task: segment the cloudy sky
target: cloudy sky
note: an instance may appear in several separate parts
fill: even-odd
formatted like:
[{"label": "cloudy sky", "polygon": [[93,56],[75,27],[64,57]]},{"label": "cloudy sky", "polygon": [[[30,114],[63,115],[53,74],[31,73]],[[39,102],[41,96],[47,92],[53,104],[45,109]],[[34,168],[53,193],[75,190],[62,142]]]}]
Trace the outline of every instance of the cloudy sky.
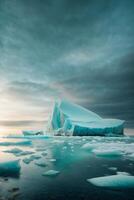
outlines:
[{"label": "cloudy sky", "polygon": [[52,109],[53,101],[64,98],[79,104],[99,114],[103,117],[126,119],[126,128],[134,128],[134,0],[0,0],[0,133],[20,132],[21,129],[41,129],[45,127],[45,124]]}]

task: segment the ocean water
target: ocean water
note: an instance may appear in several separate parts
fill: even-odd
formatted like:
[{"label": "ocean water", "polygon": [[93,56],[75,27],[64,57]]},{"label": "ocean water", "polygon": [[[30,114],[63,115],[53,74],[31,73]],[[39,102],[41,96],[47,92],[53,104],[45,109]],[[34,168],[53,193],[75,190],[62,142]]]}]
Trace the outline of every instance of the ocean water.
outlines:
[{"label": "ocean water", "polygon": [[133,200],[134,196],[134,183],[130,188],[126,186],[125,188],[118,187],[117,183],[114,188],[109,186],[107,187],[93,185],[92,183],[87,181],[87,179],[110,176],[110,175],[123,174],[131,176],[134,176],[134,137],[100,137],[59,137],[13,138],[0,138],[0,199],[3,200],[53,200],[72,200],[70,199],[79,200],[121,200]]}]

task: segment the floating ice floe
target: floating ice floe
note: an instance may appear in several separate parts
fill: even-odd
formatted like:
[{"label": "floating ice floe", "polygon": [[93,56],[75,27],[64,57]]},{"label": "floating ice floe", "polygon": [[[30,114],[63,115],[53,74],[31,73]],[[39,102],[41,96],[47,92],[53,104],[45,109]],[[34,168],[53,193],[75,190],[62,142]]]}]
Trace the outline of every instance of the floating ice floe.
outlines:
[{"label": "floating ice floe", "polygon": [[127,172],[123,172],[119,171],[118,170],[117,175],[129,175],[130,177],[131,174]]},{"label": "floating ice floe", "polygon": [[35,153],[32,151],[21,151],[23,150],[16,148],[12,148],[14,149],[2,151],[6,153],[11,153],[15,155],[16,156],[23,156]]},{"label": "floating ice floe", "polygon": [[54,140],[50,143],[55,144],[60,144],[64,143],[64,140]]},{"label": "floating ice floe", "polygon": [[87,181],[96,186],[100,187],[115,189],[127,189],[132,188],[133,190],[134,186],[134,176],[127,175],[121,174],[119,175],[115,175],[100,177],[95,178],[87,179]]},{"label": "floating ice floe", "polygon": [[55,103],[50,121],[48,123],[48,132],[53,133],[56,135],[82,136],[97,135],[101,136],[106,135],[116,135],[123,135],[124,124],[124,120],[112,119],[104,119],[95,113],[84,108],[80,106],[69,102],[64,100],[59,103],[57,102]]},{"label": "floating ice floe", "polygon": [[2,151],[8,153],[18,154],[22,152],[22,150],[18,148],[14,148],[10,150],[9,150]]},{"label": "floating ice floe", "polygon": [[107,169],[113,170],[111,171],[116,171],[117,169],[117,167],[110,167]]},{"label": "floating ice floe", "polygon": [[23,151],[15,155],[18,156],[23,156],[31,154],[32,154],[36,153],[32,151]]},{"label": "floating ice floe", "polygon": [[127,158],[133,161],[134,161],[134,153],[129,153],[127,157],[129,157]]},{"label": "floating ice floe", "polygon": [[41,156],[39,155],[32,155],[29,157],[33,160],[37,160],[41,158]]},{"label": "floating ice floe", "polygon": [[30,157],[28,158],[24,158],[23,161],[25,164],[28,164],[32,162],[34,160]]},{"label": "floating ice floe", "polygon": [[39,155],[31,155],[31,156],[23,159],[23,162],[26,164],[28,164],[35,160],[37,160],[41,158],[41,156]]},{"label": "floating ice floe", "polygon": [[66,150],[67,148],[67,146],[65,146],[61,149]]},{"label": "floating ice floe", "polygon": [[0,142],[0,146],[25,146],[30,145],[33,143],[29,140],[22,140],[20,141],[9,141],[11,142],[7,141],[4,141]]},{"label": "floating ice floe", "polygon": [[19,173],[21,168],[20,164],[20,160],[12,160],[10,161],[4,162],[0,162],[0,176],[14,176]]},{"label": "floating ice floe", "polygon": [[47,151],[43,151],[45,152],[41,152],[43,153],[40,155],[45,156],[49,153]]},{"label": "floating ice floe", "polygon": [[44,160],[40,160],[36,162],[35,161],[35,165],[37,165],[41,167],[46,167],[47,165],[45,161]]},{"label": "floating ice floe", "polygon": [[24,134],[22,135],[27,136],[32,136],[43,135],[44,134],[43,131],[39,130],[25,130],[21,132]]},{"label": "floating ice floe", "polygon": [[97,144],[87,143],[81,146],[83,147],[80,148],[91,151],[99,145]]},{"label": "floating ice floe", "polygon": [[35,150],[37,151],[45,151],[47,149],[43,147],[40,147]]},{"label": "floating ice floe", "polygon": [[123,153],[117,150],[112,149],[114,150],[112,150],[100,149],[95,149],[92,151],[96,156],[105,157],[110,157],[108,158],[113,157],[118,157],[123,155]]},{"label": "floating ice floe", "polygon": [[49,170],[41,175],[46,176],[55,176],[59,174],[61,172],[54,170]]},{"label": "floating ice floe", "polygon": [[52,162],[56,162],[56,159],[53,159],[53,158],[48,161]]},{"label": "floating ice floe", "polygon": [[119,138],[119,141],[117,138],[113,138],[101,137],[99,138],[102,138],[100,141],[98,137],[96,137],[96,143],[92,138],[91,141],[86,143],[81,146],[81,149],[87,150],[93,153],[97,156],[102,157],[112,158],[117,157],[123,157],[123,159],[127,159],[132,160],[134,159],[134,152],[133,154],[134,148],[134,144],[132,143],[128,144],[125,138],[125,136],[123,139]]}]

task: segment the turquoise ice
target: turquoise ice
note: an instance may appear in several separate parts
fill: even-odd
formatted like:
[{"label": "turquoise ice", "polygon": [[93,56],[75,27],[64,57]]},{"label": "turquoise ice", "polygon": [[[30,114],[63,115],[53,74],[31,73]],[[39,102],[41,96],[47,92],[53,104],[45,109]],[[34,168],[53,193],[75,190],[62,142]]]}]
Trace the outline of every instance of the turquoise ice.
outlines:
[{"label": "turquoise ice", "polygon": [[64,101],[59,102],[61,103],[56,102],[53,109],[52,115],[49,122],[48,123],[48,132],[54,132],[55,135],[67,135],[80,136],[97,135],[101,135],[99,136],[106,135],[123,135],[124,122],[123,120],[115,119],[105,119],[101,117],[95,113],[84,108],[80,106],[69,102],[64,100]]},{"label": "turquoise ice", "polygon": [[108,188],[119,189],[123,189],[134,188],[134,176],[127,175],[121,174],[116,174],[118,175],[113,175],[109,176],[99,177],[95,178],[87,179],[87,181],[96,186],[101,187]]},{"label": "turquoise ice", "polygon": [[19,174],[21,168],[20,164],[20,160],[10,160],[12,161],[0,162],[0,176],[16,176],[14,175]]}]

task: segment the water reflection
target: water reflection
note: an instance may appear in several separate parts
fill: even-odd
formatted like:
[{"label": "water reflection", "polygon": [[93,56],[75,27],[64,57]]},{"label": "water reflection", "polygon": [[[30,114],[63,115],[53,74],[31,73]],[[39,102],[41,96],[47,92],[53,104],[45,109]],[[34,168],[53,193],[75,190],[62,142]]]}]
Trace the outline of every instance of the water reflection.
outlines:
[{"label": "water reflection", "polygon": [[[75,199],[79,200],[84,199],[89,199],[89,196],[92,200],[101,199],[105,199],[124,200],[128,199],[132,200],[131,195],[127,194],[127,198],[124,192],[115,193],[115,191],[105,191],[92,185],[87,183],[87,179],[102,176],[115,175],[118,171],[127,172],[134,176],[134,158],[133,154],[134,138],[114,138],[92,137],[79,137],[69,138],[55,137],[57,138],[37,139],[31,139],[31,145],[16,146],[12,144],[7,146],[0,146],[0,163],[7,162],[15,160],[20,159],[20,164],[21,168],[12,168],[10,164],[5,172],[0,169],[0,177],[8,177],[8,181],[3,181],[0,186],[0,190],[4,197],[12,187],[18,187],[21,194],[18,198],[18,200],[27,200],[25,199],[33,200],[44,199],[42,200],[53,199],[62,199],[66,200],[71,199]],[[56,177],[44,176],[42,175],[49,170],[56,170],[60,172]],[[16,148],[22,151],[22,154],[18,157],[12,150]],[[32,158],[30,163],[26,163],[22,161],[27,158]],[[117,151],[122,152],[122,156],[116,157]],[[32,155],[23,153],[27,151],[34,153]],[[88,149],[82,148],[85,144]],[[13,141],[9,137],[8,142]],[[20,139],[16,139],[18,143]],[[112,152],[112,158],[110,155]],[[44,166],[41,166],[43,162]]]}]

